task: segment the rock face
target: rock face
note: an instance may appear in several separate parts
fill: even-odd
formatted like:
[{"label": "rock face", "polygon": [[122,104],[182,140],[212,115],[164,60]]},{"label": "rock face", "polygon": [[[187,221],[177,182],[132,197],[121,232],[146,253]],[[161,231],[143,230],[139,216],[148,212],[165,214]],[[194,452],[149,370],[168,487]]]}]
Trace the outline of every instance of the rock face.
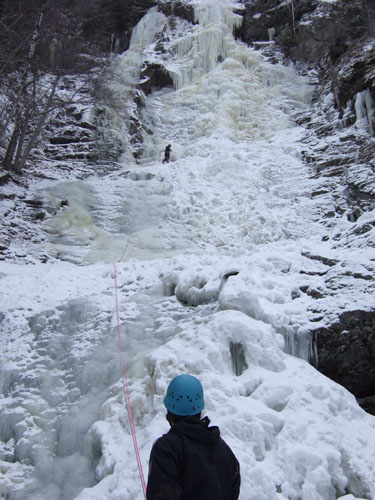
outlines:
[{"label": "rock face", "polygon": [[101,49],[105,52],[109,50],[116,52],[121,53],[128,49],[132,31],[133,28],[146,13],[148,9],[158,4],[157,0],[99,0],[95,6],[96,16],[89,15],[83,26],[83,33],[85,37],[94,41],[100,45]]},{"label": "rock face", "polygon": [[[261,49],[269,56],[278,51],[304,71],[315,71],[316,84],[312,108],[308,112],[295,115],[296,122],[305,125],[312,133],[304,139],[306,146],[303,156],[311,169],[312,175],[321,185],[311,197],[327,196],[327,208],[323,217],[330,221],[344,217],[353,224],[353,230],[344,236],[339,231],[333,236],[334,246],[347,245],[352,235],[363,235],[364,245],[374,246],[373,238],[365,236],[371,233],[375,223],[371,218],[362,224],[356,224],[361,215],[375,209],[375,40],[375,3],[359,0],[338,0],[331,2],[316,0],[281,1],[277,0],[253,0],[245,3],[244,23],[236,35],[248,44]],[[333,324],[312,331],[318,360],[312,361],[321,372],[344,386],[353,393],[366,411],[375,414],[375,311],[357,310],[343,313]],[[303,290],[318,301],[323,296],[320,291]],[[372,273],[364,278],[370,284],[375,278]],[[337,293],[327,285],[326,293]],[[339,279],[340,269],[338,264],[337,269]]]},{"label": "rock face", "polygon": [[[337,0],[333,2],[326,2],[319,0],[303,0],[289,2],[276,0],[256,0],[245,4],[244,22],[237,36],[250,45],[256,45],[260,42],[268,42],[271,38],[286,56],[298,64],[303,63],[318,70],[321,85],[316,97],[324,108],[322,96],[332,91],[334,98],[333,104],[342,119],[345,114],[346,126],[355,121],[354,106],[357,94],[368,90],[373,95],[375,91],[375,53],[373,43],[375,24],[375,3],[361,0]],[[373,123],[369,130],[374,133]]]},{"label": "rock face", "polygon": [[318,359],[312,361],[317,369],[330,378],[344,386],[355,395],[362,407],[370,413],[375,414],[375,311],[366,312],[358,310],[343,313],[337,322],[327,328],[318,329],[312,332],[318,353]]},{"label": "rock face", "polygon": [[158,0],[99,0],[95,6],[96,16],[89,16],[83,25],[83,32],[84,36],[98,44],[104,52],[110,50],[116,52],[121,53],[128,49],[133,28],[151,7],[158,6],[158,10],[168,16],[172,16],[179,17],[193,23],[195,22],[193,7],[182,1],[168,1],[158,2]]},{"label": "rock face", "polygon": [[169,73],[168,74],[160,64],[151,63],[141,71],[141,80],[140,87],[145,94],[145,95],[149,95],[153,90],[158,90],[164,87],[173,87],[173,81]]},{"label": "rock face", "polygon": [[369,18],[372,14],[372,6],[364,6],[363,0],[338,0],[334,2],[323,2],[319,0],[301,0],[292,2],[273,0],[257,0],[245,4],[245,11],[244,22],[238,35],[247,43],[251,44],[257,41],[268,41],[270,37],[270,29],[273,37],[285,54],[293,60],[314,63],[320,63],[322,59],[328,56],[334,61],[348,50],[354,40],[358,39],[369,26]]},{"label": "rock face", "polygon": [[167,16],[172,16],[179,17],[193,24],[195,23],[195,17],[194,10],[192,6],[180,1],[175,1],[171,2],[163,2],[158,5],[158,10],[163,13]]},{"label": "rock face", "polygon": [[[69,168],[69,164],[71,160],[86,163],[94,159],[94,154],[96,138],[96,129],[89,111],[93,104],[93,100],[90,96],[90,89],[87,82],[80,82],[77,76],[66,77],[62,79],[59,91],[62,93],[68,93],[74,96],[69,104],[60,108],[51,119],[44,134],[45,144],[43,151],[44,158],[56,164],[58,163],[65,168]],[[37,157],[39,151],[35,151],[34,157]]]},{"label": "rock face", "polygon": [[314,11],[318,4],[318,0],[303,0],[298,3],[298,10],[294,10],[294,4],[290,4],[286,2],[281,3],[276,0],[265,0],[246,3],[245,8],[244,21],[241,28],[237,34],[244,41],[249,44],[256,42],[264,42],[274,38],[286,54],[290,56],[290,48],[298,46],[296,30],[296,25],[303,15]]}]

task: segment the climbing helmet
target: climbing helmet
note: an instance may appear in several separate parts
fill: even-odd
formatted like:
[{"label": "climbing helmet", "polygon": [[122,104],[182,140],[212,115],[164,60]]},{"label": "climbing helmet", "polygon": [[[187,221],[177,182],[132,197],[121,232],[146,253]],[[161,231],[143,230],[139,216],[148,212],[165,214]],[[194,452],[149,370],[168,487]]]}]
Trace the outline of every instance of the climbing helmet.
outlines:
[{"label": "climbing helmet", "polygon": [[199,380],[194,376],[186,374],[182,374],[175,377],[169,384],[164,400],[165,406],[170,413],[181,416],[195,415],[199,413],[203,410],[205,403],[204,404],[203,388]]}]

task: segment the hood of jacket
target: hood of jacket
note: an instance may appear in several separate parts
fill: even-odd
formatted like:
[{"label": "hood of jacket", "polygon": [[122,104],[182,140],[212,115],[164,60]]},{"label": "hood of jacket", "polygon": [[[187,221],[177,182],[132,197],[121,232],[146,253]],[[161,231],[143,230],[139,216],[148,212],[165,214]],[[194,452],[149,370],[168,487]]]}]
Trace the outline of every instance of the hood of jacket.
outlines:
[{"label": "hood of jacket", "polygon": [[210,420],[206,417],[202,419],[199,419],[195,417],[185,417],[173,426],[170,430],[170,432],[180,434],[188,438],[198,442],[203,443],[207,445],[213,445],[217,443],[220,438],[220,431],[217,426],[213,426],[209,427]]}]

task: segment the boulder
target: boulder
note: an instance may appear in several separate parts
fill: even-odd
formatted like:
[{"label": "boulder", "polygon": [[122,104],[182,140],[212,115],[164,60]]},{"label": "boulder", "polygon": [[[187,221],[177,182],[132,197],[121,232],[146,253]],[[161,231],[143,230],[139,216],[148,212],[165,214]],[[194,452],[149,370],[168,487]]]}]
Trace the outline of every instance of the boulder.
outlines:
[{"label": "boulder", "polygon": [[195,16],[193,6],[180,1],[174,1],[172,2],[167,2],[159,3],[158,10],[167,16],[172,16],[179,17],[195,25]]},{"label": "boulder", "polygon": [[311,332],[317,354],[316,359],[311,360],[312,364],[322,373],[336,382],[342,385],[355,395],[360,405],[367,411],[375,415],[375,311],[368,311],[356,310],[343,313],[335,323],[328,327],[317,329]]}]

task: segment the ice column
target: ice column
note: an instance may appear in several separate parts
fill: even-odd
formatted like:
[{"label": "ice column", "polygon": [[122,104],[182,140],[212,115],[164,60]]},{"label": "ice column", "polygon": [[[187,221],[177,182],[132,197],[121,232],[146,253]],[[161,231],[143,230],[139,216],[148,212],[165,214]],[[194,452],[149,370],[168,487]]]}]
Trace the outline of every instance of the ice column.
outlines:
[{"label": "ice column", "polygon": [[358,127],[367,130],[372,134],[374,134],[374,101],[369,88],[367,90],[357,93],[354,106],[356,117],[356,123]]},{"label": "ice column", "polygon": [[166,23],[166,17],[161,13],[156,10],[156,8],[152,8],[139,22],[133,30],[130,42],[129,51],[141,51],[146,47],[154,42],[158,33],[162,31]]},{"label": "ice column", "polygon": [[189,36],[177,40],[172,44],[171,48],[177,57],[176,59],[177,67],[169,68],[174,84],[177,89],[194,82],[203,75],[214,69],[218,63],[228,57],[233,40],[232,35],[233,29],[241,24],[242,18],[238,15],[234,14],[228,4],[218,1],[208,3],[195,5],[195,18],[199,22],[199,26],[194,29]]}]

